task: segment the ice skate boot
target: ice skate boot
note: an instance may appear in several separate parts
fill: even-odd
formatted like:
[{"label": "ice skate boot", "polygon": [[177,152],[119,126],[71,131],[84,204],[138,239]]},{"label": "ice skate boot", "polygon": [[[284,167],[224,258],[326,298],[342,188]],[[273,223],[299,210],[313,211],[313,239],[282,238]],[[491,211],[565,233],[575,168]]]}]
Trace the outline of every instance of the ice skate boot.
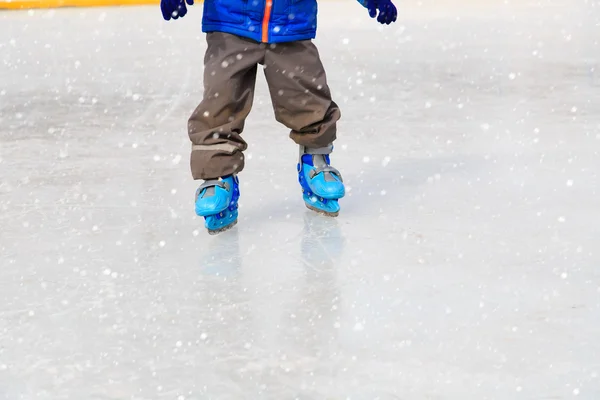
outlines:
[{"label": "ice skate boot", "polygon": [[219,179],[206,181],[200,186],[196,192],[195,208],[196,214],[205,218],[205,226],[209,234],[213,235],[231,228],[237,223],[238,213],[238,201],[240,196],[239,185],[239,180],[236,175],[230,175]]},{"label": "ice skate boot", "polygon": [[341,174],[335,168],[331,167],[329,155],[333,148],[332,146],[324,148],[311,149],[300,146],[300,154],[298,166],[297,165],[299,182],[302,188],[304,202],[308,208],[322,214],[335,217],[339,214],[340,207],[337,201],[345,195],[345,189]]}]

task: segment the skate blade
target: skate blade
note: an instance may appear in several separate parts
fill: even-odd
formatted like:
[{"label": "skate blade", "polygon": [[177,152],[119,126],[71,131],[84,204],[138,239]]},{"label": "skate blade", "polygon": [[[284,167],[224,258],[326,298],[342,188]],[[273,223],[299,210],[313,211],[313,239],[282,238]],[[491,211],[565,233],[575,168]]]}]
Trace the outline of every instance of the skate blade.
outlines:
[{"label": "skate blade", "polygon": [[209,235],[216,235],[223,232],[230,230],[232,228],[237,225],[237,219],[233,221],[233,222],[226,226],[218,229],[213,230],[207,229]]},{"label": "skate blade", "polygon": [[328,212],[305,203],[306,207],[311,210],[314,211],[319,214],[330,217],[336,217],[339,215],[339,211],[335,212]]}]

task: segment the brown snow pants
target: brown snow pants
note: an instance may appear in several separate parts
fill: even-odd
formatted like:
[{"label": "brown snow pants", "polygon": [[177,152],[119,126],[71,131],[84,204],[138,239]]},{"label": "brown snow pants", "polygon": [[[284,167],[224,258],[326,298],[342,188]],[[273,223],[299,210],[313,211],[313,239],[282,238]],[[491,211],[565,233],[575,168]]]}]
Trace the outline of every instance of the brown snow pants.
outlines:
[{"label": "brown snow pants", "polygon": [[293,141],[308,148],[321,148],[330,146],[336,138],[336,123],[342,114],[333,99],[326,81],[326,75],[316,47],[310,40],[275,44],[260,43],[234,35],[220,32],[207,33],[208,48],[205,55],[204,86],[204,98],[189,119],[188,126],[189,137],[192,143],[191,170],[194,179],[213,179],[241,171],[244,166],[243,152],[248,146],[241,136],[245,121],[252,106],[258,64],[264,65],[264,72],[268,85],[276,119],[291,130],[290,136]]}]

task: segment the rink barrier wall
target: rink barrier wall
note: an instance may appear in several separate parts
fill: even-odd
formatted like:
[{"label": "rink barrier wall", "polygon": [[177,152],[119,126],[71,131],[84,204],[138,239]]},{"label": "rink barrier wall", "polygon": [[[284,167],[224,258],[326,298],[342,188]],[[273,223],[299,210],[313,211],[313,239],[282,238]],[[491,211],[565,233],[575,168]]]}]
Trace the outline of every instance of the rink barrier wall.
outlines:
[{"label": "rink barrier wall", "polygon": [[25,9],[48,8],[75,7],[94,7],[117,6],[155,5],[160,3],[160,0],[11,0],[0,0],[0,9],[10,9],[14,10]]}]

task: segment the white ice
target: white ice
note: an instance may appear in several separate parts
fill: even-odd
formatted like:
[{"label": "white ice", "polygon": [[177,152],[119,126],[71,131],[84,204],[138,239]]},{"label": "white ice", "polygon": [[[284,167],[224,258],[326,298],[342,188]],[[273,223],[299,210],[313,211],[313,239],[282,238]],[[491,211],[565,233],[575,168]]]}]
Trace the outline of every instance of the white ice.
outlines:
[{"label": "white ice", "polygon": [[204,38],[200,30],[201,7],[195,5],[182,21],[164,23],[158,7],[43,10],[0,13],[0,400],[50,400],[353,399],[600,399],[600,247],[600,121],[600,3],[592,0],[485,1],[457,0],[399,1],[399,20],[394,26],[380,27],[355,0],[321,2],[318,43],[332,89],[343,113],[333,163],[343,174],[349,190],[338,219],[319,217],[304,208],[296,176],[297,148],[274,118],[263,76],[244,135],[250,144],[242,180],[241,218],[236,229],[216,237],[208,236],[192,209],[196,184],[189,175],[187,117],[201,99]]}]

